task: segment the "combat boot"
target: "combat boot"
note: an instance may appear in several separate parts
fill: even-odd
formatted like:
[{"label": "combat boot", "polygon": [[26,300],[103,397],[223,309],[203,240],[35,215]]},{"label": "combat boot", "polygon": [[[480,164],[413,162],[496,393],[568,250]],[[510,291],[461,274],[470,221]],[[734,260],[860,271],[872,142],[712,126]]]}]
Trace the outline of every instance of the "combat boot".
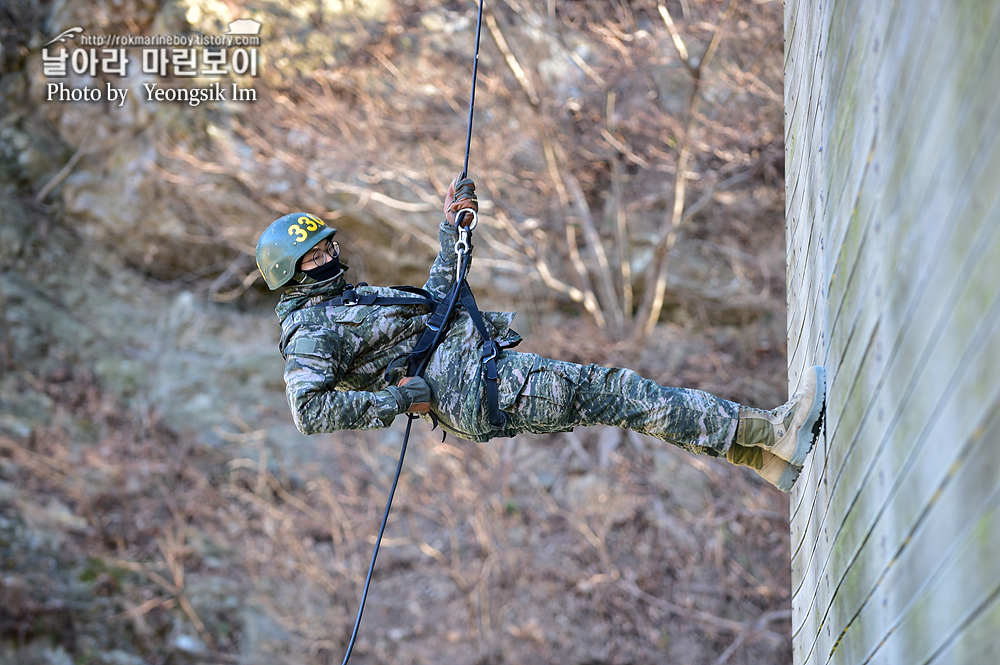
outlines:
[{"label": "combat boot", "polygon": [[746,448],[758,448],[796,467],[801,467],[816,441],[822,424],[826,396],[825,373],[823,366],[815,366],[808,369],[803,379],[802,389],[783,405],[770,411],[742,407],[740,411],[735,443]]},{"label": "combat boot", "polygon": [[762,448],[748,447],[733,443],[727,452],[727,458],[731,463],[752,468],[765,480],[783,492],[789,492],[797,479],[802,469],[781,459]]}]

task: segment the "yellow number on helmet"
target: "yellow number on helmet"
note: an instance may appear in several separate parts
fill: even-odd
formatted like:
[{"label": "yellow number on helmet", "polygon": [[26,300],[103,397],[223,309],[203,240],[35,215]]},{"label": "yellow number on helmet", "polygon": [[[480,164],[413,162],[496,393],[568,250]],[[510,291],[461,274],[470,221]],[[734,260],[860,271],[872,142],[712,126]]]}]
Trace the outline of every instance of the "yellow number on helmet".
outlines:
[{"label": "yellow number on helmet", "polygon": [[319,227],[314,217],[309,216],[300,216],[297,221],[300,223],[305,225],[309,232],[315,232]]},{"label": "yellow number on helmet", "polygon": [[290,226],[288,230],[288,235],[295,235],[298,242],[303,242],[308,238],[308,233],[303,229],[296,224]]}]

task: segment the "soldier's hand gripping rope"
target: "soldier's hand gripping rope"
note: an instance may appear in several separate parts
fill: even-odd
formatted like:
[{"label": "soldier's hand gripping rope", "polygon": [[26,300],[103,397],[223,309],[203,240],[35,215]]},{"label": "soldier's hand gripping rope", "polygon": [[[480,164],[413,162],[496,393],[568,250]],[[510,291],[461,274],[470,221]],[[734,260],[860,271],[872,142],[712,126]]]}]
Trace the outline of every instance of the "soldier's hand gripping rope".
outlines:
[{"label": "soldier's hand gripping rope", "polygon": [[444,209],[446,220],[455,225],[459,237],[455,244],[456,262],[455,280],[454,285],[459,285],[464,279],[469,266],[468,258],[472,251],[471,234],[478,224],[478,201],[475,191],[475,185],[471,178],[459,176],[450,185],[445,197]]},{"label": "soldier's hand gripping rope", "polygon": [[[467,177],[458,177],[450,184],[445,197],[445,214],[450,223],[465,227],[469,227],[478,212],[478,200],[475,190],[475,185],[472,179]],[[472,210],[471,214],[463,211]]]}]

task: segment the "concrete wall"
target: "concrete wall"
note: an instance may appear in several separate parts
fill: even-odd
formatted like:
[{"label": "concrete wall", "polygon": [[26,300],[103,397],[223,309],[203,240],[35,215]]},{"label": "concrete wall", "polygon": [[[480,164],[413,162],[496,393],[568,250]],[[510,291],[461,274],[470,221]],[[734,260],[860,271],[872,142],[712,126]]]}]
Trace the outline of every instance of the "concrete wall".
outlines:
[{"label": "concrete wall", "polygon": [[785,66],[789,361],[792,389],[808,364],[826,364],[829,384],[826,435],[806,464],[791,498],[794,663],[1000,664],[1000,3],[995,0],[786,0],[785,13],[786,62]]}]

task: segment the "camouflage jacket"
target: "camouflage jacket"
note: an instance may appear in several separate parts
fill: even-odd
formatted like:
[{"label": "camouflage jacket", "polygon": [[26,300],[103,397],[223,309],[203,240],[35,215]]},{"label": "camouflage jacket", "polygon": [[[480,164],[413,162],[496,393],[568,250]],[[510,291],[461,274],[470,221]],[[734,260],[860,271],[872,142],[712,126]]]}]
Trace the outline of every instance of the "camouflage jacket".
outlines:
[{"label": "camouflage jacket", "polygon": [[[280,349],[286,360],[285,374],[286,394],[296,426],[304,434],[350,429],[373,429],[389,426],[397,414],[396,402],[385,386],[403,377],[406,363],[392,363],[410,352],[426,326],[430,309],[420,305],[324,305],[349,287],[342,271],[338,276],[319,283],[289,287],[275,308],[282,327]],[[482,401],[481,355],[482,341],[467,313],[458,309],[441,343],[432,355],[424,375],[433,392],[431,407],[442,429],[471,440],[484,441],[499,434],[490,430]],[[455,276],[457,231],[444,221],[439,230],[441,248],[423,288],[439,299],[447,293]],[[482,312],[492,335],[506,349],[522,341],[510,327],[514,312]],[[356,286],[358,294],[412,296],[389,287]],[[517,376],[509,389],[516,391],[524,381]]]}]

